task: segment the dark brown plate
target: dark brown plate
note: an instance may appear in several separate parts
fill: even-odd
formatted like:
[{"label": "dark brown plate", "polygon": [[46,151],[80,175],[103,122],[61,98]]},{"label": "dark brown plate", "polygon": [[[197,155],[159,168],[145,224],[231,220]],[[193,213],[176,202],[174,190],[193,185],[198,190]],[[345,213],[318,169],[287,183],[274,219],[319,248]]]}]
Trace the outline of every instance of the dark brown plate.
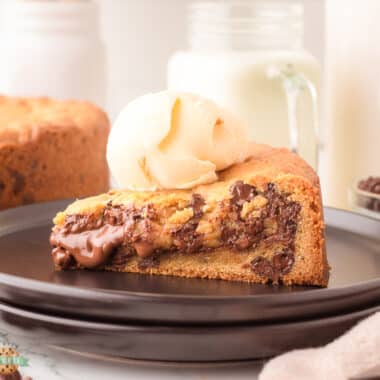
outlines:
[{"label": "dark brown plate", "polygon": [[268,286],[214,280],[187,279],[133,274],[84,271],[55,272],[52,265],[48,240],[53,216],[67,205],[68,200],[22,207],[0,213],[0,299],[11,304],[55,314],[102,321],[123,322],[139,321],[144,323],[169,324],[222,324],[242,322],[269,322],[313,318],[346,312],[373,305],[380,299],[380,222],[357,214],[326,208],[328,256],[333,270],[328,290],[303,287]]},{"label": "dark brown plate", "polygon": [[30,339],[34,341],[37,334],[41,344],[57,346],[65,349],[97,355],[116,356],[142,360],[188,362],[232,361],[268,358],[293,349],[323,345],[338,337],[360,320],[380,310],[379,307],[331,317],[286,323],[264,324],[257,323],[242,325],[216,326],[154,326],[134,324],[116,324],[92,322],[76,319],[63,318],[32,312],[0,303],[0,319],[2,327],[12,336],[22,336],[24,340]]}]

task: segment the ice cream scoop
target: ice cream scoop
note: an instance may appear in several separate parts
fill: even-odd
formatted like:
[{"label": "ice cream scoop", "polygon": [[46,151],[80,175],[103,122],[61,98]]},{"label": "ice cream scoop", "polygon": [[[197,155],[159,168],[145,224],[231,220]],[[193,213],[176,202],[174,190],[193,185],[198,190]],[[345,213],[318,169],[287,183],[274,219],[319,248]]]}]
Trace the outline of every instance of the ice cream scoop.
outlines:
[{"label": "ice cream scoop", "polygon": [[134,100],[123,109],[113,125],[108,142],[107,157],[110,168],[114,178],[119,186],[133,190],[186,189],[202,184],[212,183],[217,180],[219,171],[246,159],[248,154],[248,128],[236,117],[212,101],[193,94],[167,91],[145,95]]}]

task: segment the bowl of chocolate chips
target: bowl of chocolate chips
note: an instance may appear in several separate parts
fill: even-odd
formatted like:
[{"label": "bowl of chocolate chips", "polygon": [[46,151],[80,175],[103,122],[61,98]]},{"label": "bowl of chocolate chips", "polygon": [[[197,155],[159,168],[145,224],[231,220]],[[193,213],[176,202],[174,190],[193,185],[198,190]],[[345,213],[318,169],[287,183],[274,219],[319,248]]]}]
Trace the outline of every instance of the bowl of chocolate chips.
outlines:
[{"label": "bowl of chocolate chips", "polygon": [[363,213],[369,216],[374,217],[380,219],[380,176],[371,176],[367,178],[355,181],[350,196],[350,202],[352,207],[355,211]]}]

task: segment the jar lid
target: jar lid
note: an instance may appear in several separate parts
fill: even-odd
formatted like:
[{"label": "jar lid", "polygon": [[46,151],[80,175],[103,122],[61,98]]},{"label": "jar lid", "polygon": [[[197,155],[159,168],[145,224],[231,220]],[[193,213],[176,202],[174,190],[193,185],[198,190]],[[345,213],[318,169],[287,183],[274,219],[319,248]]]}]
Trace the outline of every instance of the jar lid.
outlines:
[{"label": "jar lid", "polygon": [[98,5],[94,2],[90,0],[57,0],[53,1],[41,0],[26,1],[28,0],[7,0],[4,2],[3,15],[3,31],[6,33],[28,32],[39,33],[71,33],[75,34],[92,33],[98,31]]},{"label": "jar lid", "polygon": [[224,48],[242,49],[253,48],[297,48],[302,47],[304,26],[303,13],[303,4],[298,0],[227,0],[223,1],[214,0],[196,1],[189,4],[188,23],[189,41],[192,48],[205,50]]}]

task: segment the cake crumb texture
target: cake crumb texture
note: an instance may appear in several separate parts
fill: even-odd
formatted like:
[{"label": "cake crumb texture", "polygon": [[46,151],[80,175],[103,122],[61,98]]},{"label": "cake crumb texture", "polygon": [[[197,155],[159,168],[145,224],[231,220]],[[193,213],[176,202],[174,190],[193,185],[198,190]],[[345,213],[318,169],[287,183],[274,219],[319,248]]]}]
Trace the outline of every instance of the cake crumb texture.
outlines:
[{"label": "cake crumb texture", "polygon": [[60,101],[47,98],[17,98],[0,96],[0,209],[37,202],[68,198],[84,197],[107,191],[109,184],[109,175],[105,156],[107,139],[110,127],[107,115],[93,104],[83,101]]}]

